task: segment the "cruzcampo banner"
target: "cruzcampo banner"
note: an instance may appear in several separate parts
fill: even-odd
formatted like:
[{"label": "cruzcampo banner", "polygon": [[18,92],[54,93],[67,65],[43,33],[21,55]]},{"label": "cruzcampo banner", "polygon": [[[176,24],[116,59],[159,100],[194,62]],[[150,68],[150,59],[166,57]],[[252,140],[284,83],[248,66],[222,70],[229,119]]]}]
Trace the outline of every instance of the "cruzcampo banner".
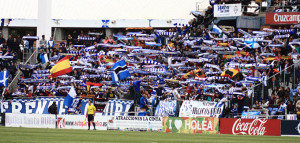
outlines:
[{"label": "cruzcampo banner", "polygon": [[211,134],[217,134],[219,130],[219,119],[214,117],[199,118],[185,117],[164,117],[163,120],[163,132],[182,133],[188,133]]}]

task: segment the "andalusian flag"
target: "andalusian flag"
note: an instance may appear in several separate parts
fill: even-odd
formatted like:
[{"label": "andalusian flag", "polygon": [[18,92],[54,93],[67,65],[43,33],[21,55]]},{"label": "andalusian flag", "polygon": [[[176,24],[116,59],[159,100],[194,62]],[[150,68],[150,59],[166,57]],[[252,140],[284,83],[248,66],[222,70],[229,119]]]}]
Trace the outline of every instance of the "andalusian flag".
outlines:
[{"label": "andalusian flag", "polygon": [[72,70],[69,59],[70,57],[71,56],[67,56],[57,62],[51,69],[50,71],[52,79],[53,78],[54,78],[58,76],[66,74],[72,71]]}]

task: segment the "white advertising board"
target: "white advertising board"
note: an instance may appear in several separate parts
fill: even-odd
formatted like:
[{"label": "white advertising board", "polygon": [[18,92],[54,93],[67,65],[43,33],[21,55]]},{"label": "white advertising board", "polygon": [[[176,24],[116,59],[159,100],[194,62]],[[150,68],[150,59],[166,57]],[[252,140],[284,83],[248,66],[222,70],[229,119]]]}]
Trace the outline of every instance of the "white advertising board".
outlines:
[{"label": "white advertising board", "polygon": [[8,127],[22,127],[39,128],[56,128],[56,120],[55,115],[47,114],[22,114],[6,113],[5,116],[5,126]]},{"label": "white advertising board", "polygon": [[196,101],[184,100],[180,108],[179,117],[218,117],[222,115],[223,110],[223,106],[224,106],[223,102],[218,102],[200,101]]},{"label": "white advertising board", "polygon": [[[85,115],[58,115],[57,118],[57,128],[68,129],[88,129],[88,120],[87,120]],[[107,130],[107,122],[109,118],[106,116],[95,116],[94,119],[95,125],[97,130]],[[91,129],[93,129],[93,125],[91,123]],[[86,118],[86,122],[84,124],[84,121]]]},{"label": "white advertising board", "polygon": [[241,16],[242,14],[242,8],[241,4],[217,4],[215,5],[214,6],[214,17],[226,17],[237,16]]},{"label": "white advertising board", "polygon": [[108,129],[115,130],[135,131],[162,131],[162,117],[148,116],[115,116],[110,118],[108,125]]}]

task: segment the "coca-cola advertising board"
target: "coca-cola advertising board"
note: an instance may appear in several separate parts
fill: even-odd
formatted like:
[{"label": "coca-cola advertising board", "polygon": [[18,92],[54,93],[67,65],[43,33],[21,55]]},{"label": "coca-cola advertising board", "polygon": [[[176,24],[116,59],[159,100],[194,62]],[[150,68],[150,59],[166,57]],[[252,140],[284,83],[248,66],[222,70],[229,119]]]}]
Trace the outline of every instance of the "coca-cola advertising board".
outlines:
[{"label": "coca-cola advertising board", "polygon": [[265,22],[265,24],[299,24],[300,22],[300,12],[281,12],[279,13],[266,13]]},{"label": "coca-cola advertising board", "polygon": [[223,134],[243,135],[250,135],[269,136],[280,136],[281,134],[280,124],[280,120],[276,119],[241,119],[225,118],[221,118],[220,123],[220,133]]}]

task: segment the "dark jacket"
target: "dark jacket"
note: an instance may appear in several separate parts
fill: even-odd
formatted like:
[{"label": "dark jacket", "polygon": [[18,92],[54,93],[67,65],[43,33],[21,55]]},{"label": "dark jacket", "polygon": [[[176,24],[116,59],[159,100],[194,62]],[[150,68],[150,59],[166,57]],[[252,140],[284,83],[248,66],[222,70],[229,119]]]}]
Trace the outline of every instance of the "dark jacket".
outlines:
[{"label": "dark jacket", "polygon": [[51,114],[57,114],[57,108],[56,103],[53,103],[48,109],[48,113]]}]

